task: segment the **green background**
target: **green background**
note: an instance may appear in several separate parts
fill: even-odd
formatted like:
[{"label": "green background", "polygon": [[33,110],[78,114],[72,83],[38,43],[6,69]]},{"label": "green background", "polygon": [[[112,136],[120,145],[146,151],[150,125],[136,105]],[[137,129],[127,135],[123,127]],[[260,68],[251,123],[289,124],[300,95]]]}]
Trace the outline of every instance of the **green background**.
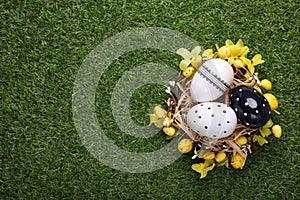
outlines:
[{"label": "green background", "polygon": [[[0,85],[1,89],[0,154],[0,199],[16,198],[25,199],[81,199],[85,198],[100,199],[299,199],[299,82],[299,1],[227,1],[223,3],[216,1],[132,1],[110,1],[95,3],[79,1],[63,1],[50,3],[46,1],[11,1],[0,3],[0,38],[1,46]],[[188,155],[181,156],[176,162],[165,168],[150,173],[136,174],[121,172],[102,165],[99,161],[92,157],[83,145],[75,128],[72,117],[72,93],[75,77],[86,55],[106,39],[120,32],[137,27],[163,27],[181,32],[198,41],[202,47],[213,48],[216,43],[223,45],[226,39],[231,39],[235,42],[240,38],[251,48],[250,56],[260,52],[266,62],[257,67],[260,78],[269,78],[273,83],[272,93],[278,97],[280,106],[278,110],[282,115],[274,115],[273,120],[283,128],[283,135],[279,140],[272,136],[268,138],[269,144],[257,148],[258,154],[249,156],[243,170],[217,168],[210,172],[206,178],[200,180],[198,174],[191,170],[191,165],[196,162]],[[115,61],[99,82],[96,104],[99,121],[109,137],[115,140],[116,144],[125,149],[142,152],[152,151],[166,144],[163,132],[150,139],[137,139],[121,133],[114,122],[110,109],[110,95],[117,80],[128,70],[140,64],[148,62],[164,62],[176,68],[180,60],[179,56],[164,52],[149,50],[140,50],[125,55]],[[162,88],[149,85],[137,90],[131,99],[131,112],[134,119],[141,124],[148,124],[147,112],[153,102],[162,104],[167,97]]]}]

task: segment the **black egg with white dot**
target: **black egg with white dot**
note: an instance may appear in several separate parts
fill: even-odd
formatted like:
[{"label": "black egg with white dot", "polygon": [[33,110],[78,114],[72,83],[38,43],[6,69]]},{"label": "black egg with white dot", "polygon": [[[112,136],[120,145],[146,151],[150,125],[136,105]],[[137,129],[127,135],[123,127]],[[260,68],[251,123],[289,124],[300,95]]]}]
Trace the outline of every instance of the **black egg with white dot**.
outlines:
[{"label": "black egg with white dot", "polygon": [[244,86],[239,86],[234,88],[231,92],[230,97],[230,105],[235,112],[237,116],[239,122],[253,128],[257,128],[262,126],[267,123],[267,122],[270,118],[271,110],[269,105],[267,101],[263,95],[259,93],[256,89],[250,87]]}]

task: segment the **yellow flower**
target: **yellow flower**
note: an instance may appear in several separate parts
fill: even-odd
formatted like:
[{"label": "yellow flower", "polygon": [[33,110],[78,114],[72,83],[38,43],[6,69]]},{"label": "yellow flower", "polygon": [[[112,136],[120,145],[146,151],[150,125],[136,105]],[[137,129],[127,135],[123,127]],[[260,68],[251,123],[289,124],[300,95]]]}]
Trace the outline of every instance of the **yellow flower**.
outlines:
[{"label": "yellow flower", "polygon": [[[261,88],[260,88],[258,83],[257,83],[252,87],[255,89],[260,93],[263,94]],[[249,78],[248,76],[247,78]]]},{"label": "yellow flower", "polygon": [[223,47],[219,48],[217,54],[219,58],[224,59],[228,59],[231,53],[230,54],[230,50],[229,46],[221,46]]},{"label": "yellow flower", "polygon": [[236,44],[233,44],[232,40],[227,40],[226,42],[226,46],[227,44],[230,50],[230,55],[228,59],[228,63],[231,65],[232,65],[237,68],[242,68],[246,66],[246,64],[244,60],[246,59],[246,55],[249,53],[249,49],[248,46],[244,46],[244,44],[242,40],[240,38]]},{"label": "yellow flower", "polygon": [[198,54],[202,51],[201,50],[200,46],[196,46],[191,52],[184,48],[181,48],[176,51],[176,53],[184,58],[185,59],[181,61],[180,66],[179,66],[181,70],[183,70],[191,64],[193,67],[198,68],[202,63],[202,57]]},{"label": "yellow flower", "polygon": [[206,59],[207,60],[213,58],[215,58],[217,56],[217,52],[213,53],[213,50],[211,49],[207,49],[202,53],[202,57]]},{"label": "yellow flower", "polygon": [[271,119],[266,123],[266,124],[259,129],[260,132],[263,137],[267,137],[272,134],[271,130],[269,129],[272,127],[273,123]]},{"label": "yellow flower", "polygon": [[268,119],[270,120],[262,127],[263,129],[272,127],[274,123],[273,123],[272,119]]},{"label": "yellow flower", "polygon": [[150,123],[149,125],[153,124],[152,123],[158,128],[162,128],[163,126],[164,121],[167,114],[167,111],[162,108],[161,105],[159,105],[154,107],[154,114],[151,114],[149,115],[150,119]]},{"label": "yellow flower", "polygon": [[271,130],[268,128],[260,128],[259,130],[261,134],[263,137],[267,137],[272,134]]},{"label": "yellow flower", "polygon": [[248,54],[249,50],[248,46],[244,46],[244,44],[242,40],[240,38],[236,44],[235,44],[230,40],[226,40],[226,45],[229,46],[231,55],[229,56],[234,57],[244,57]]},{"label": "yellow flower", "polygon": [[171,126],[173,124],[172,117],[172,113],[170,112],[168,112],[167,115],[166,114],[163,122],[163,126]]},{"label": "yellow flower", "polygon": [[255,66],[259,64],[261,64],[265,62],[266,61],[262,60],[262,58],[261,54],[257,54],[252,58],[251,62],[249,59],[245,58],[241,58],[245,64],[246,64],[248,69],[251,74],[250,75],[247,71],[245,75],[247,79],[248,78],[251,77],[252,73],[253,75],[255,71]]},{"label": "yellow flower", "polygon": [[200,179],[205,177],[207,176],[207,172],[212,170],[215,166],[215,164],[213,160],[210,160],[206,161],[204,163],[194,164],[192,165],[192,169],[201,174],[201,175]]},{"label": "yellow flower", "polygon": [[259,135],[255,134],[253,137],[253,142],[257,142],[256,141],[258,142],[260,146],[264,146],[263,145],[268,143],[268,141],[263,137]]}]

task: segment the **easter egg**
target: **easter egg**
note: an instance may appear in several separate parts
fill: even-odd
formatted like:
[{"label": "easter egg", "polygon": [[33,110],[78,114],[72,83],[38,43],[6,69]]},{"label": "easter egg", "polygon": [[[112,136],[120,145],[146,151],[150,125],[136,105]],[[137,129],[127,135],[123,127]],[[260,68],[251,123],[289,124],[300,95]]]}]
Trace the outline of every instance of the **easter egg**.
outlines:
[{"label": "easter egg", "polygon": [[234,111],[229,107],[225,104],[217,102],[204,102],[206,103],[201,103],[194,106],[188,111],[187,116],[187,123],[190,128],[194,131],[201,135],[211,138],[221,138],[226,137],[232,134],[236,127],[237,123],[237,119]]},{"label": "easter egg", "polygon": [[235,112],[237,116],[239,122],[243,124],[253,128],[257,128],[262,126],[267,123],[270,118],[271,110],[266,98],[255,89],[250,87],[244,86],[239,86],[234,88],[231,92],[230,97],[230,105]]},{"label": "easter egg", "polygon": [[191,98],[192,96],[193,101],[198,102],[202,102],[211,101],[215,100],[224,94],[232,83],[233,81],[234,73],[232,68],[229,63],[222,59],[217,58],[215,59],[211,59],[205,62],[199,69],[195,74],[192,80],[190,88]]}]

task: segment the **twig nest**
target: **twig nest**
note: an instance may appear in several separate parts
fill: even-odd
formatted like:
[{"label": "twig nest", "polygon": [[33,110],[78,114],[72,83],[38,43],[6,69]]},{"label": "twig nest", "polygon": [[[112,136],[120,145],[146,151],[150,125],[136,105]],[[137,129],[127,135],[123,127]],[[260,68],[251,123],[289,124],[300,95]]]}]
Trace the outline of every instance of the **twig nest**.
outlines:
[{"label": "twig nest", "polygon": [[[173,138],[176,134],[186,138],[181,140],[178,144],[178,150],[183,153],[189,153],[194,148],[194,154],[193,159],[200,159],[200,163],[192,165],[192,169],[201,174],[201,179],[206,176],[208,171],[212,170],[216,166],[220,167],[223,166],[229,167],[229,163],[234,169],[242,169],[248,155],[254,153],[256,141],[261,146],[269,142],[265,139],[272,134],[278,138],[282,136],[282,128],[278,125],[274,125],[270,117],[272,109],[277,114],[278,101],[275,96],[268,93],[263,95],[263,90],[268,90],[272,89],[272,83],[267,79],[260,81],[256,72],[255,74],[255,66],[264,63],[260,54],[256,54],[251,60],[246,57],[250,49],[240,40],[235,44],[230,40],[226,40],[225,46],[219,48],[217,45],[217,52],[214,53],[212,49],[206,49],[201,56],[199,47],[195,47],[191,52],[181,47],[176,53],[183,57],[179,67],[182,71],[180,75],[173,81],[169,83],[173,90],[167,89],[166,92],[172,97],[167,100],[168,112],[158,106],[150,116],[150,124],[153,123],[158,127],[164,127],[163,131],[168,135],[166,139]],[[225,103],[224,99],[219,97],[225,97]]]}]

